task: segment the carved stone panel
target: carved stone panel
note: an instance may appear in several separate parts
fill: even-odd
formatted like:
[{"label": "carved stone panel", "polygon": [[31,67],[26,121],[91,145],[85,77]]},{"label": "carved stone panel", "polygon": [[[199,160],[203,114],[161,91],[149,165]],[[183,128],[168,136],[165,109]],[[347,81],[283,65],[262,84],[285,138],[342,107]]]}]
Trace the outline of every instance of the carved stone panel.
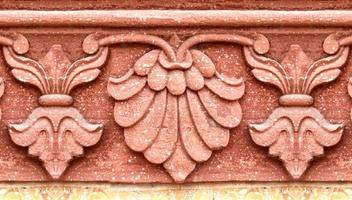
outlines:
[{"label": "carved stone panel", "polygon": [[[249,181],[351,181],[352,138],[351,133],[352,71],[350,49],[352,42],[352,12],[347,10],[339,12],[333,10],[304,12],[300,11],[290,12],[274,6],[272,10],[145,10],[87,10],[83,10],[51,11],[56,5],[42,5],[46,10],[0,10],[0,44],[2,48],[0,59],[0,135],[0,171],[0,181],[101,181],[119,183],[171,183]],[[106,4],[116,8],[121,5],[97,3],[96,7],[106,9]],[[140,2],[140,8],[148,8],[150,1]],[[200,3],[195,8],[209,8],[208,4]],[[31,9],[31,5],[24,3],[20,7]],[[13,8],[14,4],[10,3],[0,7]],[[167,8],[160,3],[156,3],[158,8]],[[263,3],[262,8],[270,8],[269,4]],[[297,9],[305,9],[303,5],[297,4]],[[223,1],[218,7],[227,8]]]}]

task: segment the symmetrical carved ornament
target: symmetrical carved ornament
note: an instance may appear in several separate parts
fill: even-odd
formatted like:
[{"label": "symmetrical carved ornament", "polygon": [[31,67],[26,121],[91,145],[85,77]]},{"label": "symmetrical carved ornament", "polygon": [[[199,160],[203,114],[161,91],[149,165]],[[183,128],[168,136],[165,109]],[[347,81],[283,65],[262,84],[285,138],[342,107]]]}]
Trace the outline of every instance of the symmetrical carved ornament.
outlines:
[{"label": "symmetrical carved ornament", "polygon": [[316,86],[333,81],[338,77],[341,72],[340,68],[344,65],[348,57],[349,52],[349,48],[347,43],[336,39],[336,35],[331,35],[324,40],[323,50],[330,56],[314,61],[309,58],[304,52],[299,45],[291,45],[289,50],[285,57],[280,63],[270,58],[259,55],[250,47],[245,47],[244,52],[245,58],[249,65],[253,67],[252,74],[260,81],[271,84],[279,88],[283,94],[279,99],[280,107],[276,108],[266,121],[260,124],[250,124],[249,127],[251,136],[254,142],[260,146],[269,147],[269,154],[280,158],[288,171],[294,179],[300,178],[307,168],[311,160],[316,156],[321,156],[325,153],[323,147],[328,147],[337,144],[342,136],[344,124],[330,124],[317,109],[313,107],[314,99],[310,94]]},{"label": "symmetrical carved ornament", "polygon": [[[263,124],[249,124],[250,134],[254,142],[260,146],[269,147],[269,154],[280,158],[288,171],[294,179],[299,179],[305,171],[313,157],[324,155],[324,148],[338,143],[342,136],[344,125],[331,123],[327,121],[317,108],[313,106],[314,100],[311,94],[312,90],[319,85],[335,80],[341,72],[340,68],[347,62],[352,37],[341,37],[337,34],[330,35],[324,42],[323,49],[329,56],[313,62],[298,45],[291,45],[284,59],[280,62],[265,56],[269,49],[269,41],[263,35],[254,34],[250,37],[233,34],[202,34],[193,36],[182,42],[177,35],[173,35],[168,42],[157,36],[137,34],[124,34],[105,36],[91,34],[84,41],[82,47],[84,52],[89,55],[72,63],[68,58],[60,45],[53,45],[45,56],[37,61],[23,55],[29,50],[29,44],[26,38],[19,34],[13,34],[10,38],[0,37],[0,43],[3,47],[4,59],[11,68],[11,73],[18,81],[30,84],[38,88],[42,94],[39,98],[39,107],[35,108],[27,119],[20,124],[10,123],[8,127],[11,138],[15,144],[28,148],[28,154],[39,157],[49,174],[55,179],[60,178],[73,157],[83,155],[83,148],[96,144],[101,137],[103,125],[88,122],[73,105],[73,99],[70,95],[71,90],[78,85],[95,80],[100,73],[100,69],[107,59],[109,46],[120,43],[142,43],[158,47],[137,59],[127,73],[119,77],[111,75],[108,81],[107,91],[115,101],[114,118],[117,124],[123,128],[125,141],[128,147],[134,151],[143,153],[148,161],[155,164],[161,164],[176,182],[183,182],[195,168],[196,164],[207,161],[215,150],[221,149],[229,145],[230,129],[238,126],[242,118],[242,110],[238,101],[244,95],[245,84],[242,78],[227,77],[217,71],[213,60],[207,55],[194,47],[200,43],[211,42],[220,42],[233,43],[242,46],[245,60],[253,68],[251,72],[258,81],[272,84],[280,89],[282,94],[279,99],[279,105]],[[4,91],[4,82],[0,79],[0,97]],[[352,97],[352,79],[348,86],[348,92]]]},{"label": "symmetrical carved ornament", "polygon": [[83,147],[91,146],[97,143],[101,136],[103,128],[103,124],[93,124],[88,122],[73,105],[73,98],[69,95],[71,90],[78,85],[92,81],[97,78],[100,72],[99,68],[103,65],[107,57],[108,49],[103,47],[98,50],[95,54],[78,60],[72,63],[68,58],[60,45],[53,45],[45,56],[38,61],[23,56],[29,49],[29,44],[24,36],[17,34],[15,42],[16,45],[8,45],[3,47],[4,57],[8,65],[12,68],[11,73],[18,81],[30,84],[38,88],[42,94],[39,98],[39,107],[35,108],[27,119],[22,123],[8,125],[11,138],[15,144],[25,147],[29,147],[27,152],[32,156],[39,157],[51,177],[55,179],[59,178],[67,167],[70,160],[75,156],[81,156],[83,153]]},{"label": "symmetrical carved ornament", "polygon": [[207,161],[210,157],[213,151],[226,147],[229,141],[230,128],[234,128],[241,122],[242,112],[238,100],[244,95],[244,81],[240,78],[229,78],[219,73],[210,57],[193,47],[198,44],[206,42],[228,42],[250,47],[259,54],[266,53],[268,49],[268,42],[264,36],[255,33],[254,39],[238,35],[212,34],[195,35],[183,42],[174,34],[168,42],[157,36],[132,34],[123,34],[99,38],[95,35],[89,36],[84,43],[85,52],[94,53],[99,47],[121,43],[144,43],[159,47],[147,53],[138,59],[127,73],[121,77],[110,77],[108,85],[108,93],[115,99],[114,116],[116,122],[124,128],[125,142],[132,150],[143,153],[147,160],[156,164],[162,164],[176,182],[182,182],[195,169],[196,163]]}]

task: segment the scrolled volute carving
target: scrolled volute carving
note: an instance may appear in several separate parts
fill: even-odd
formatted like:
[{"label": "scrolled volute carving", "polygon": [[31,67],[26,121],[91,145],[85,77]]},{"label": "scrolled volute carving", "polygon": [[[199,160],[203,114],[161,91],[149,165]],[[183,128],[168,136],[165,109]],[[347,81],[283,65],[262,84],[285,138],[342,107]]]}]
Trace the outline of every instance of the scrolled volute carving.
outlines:
[{"label": "scrolled volute carving", "polygon": [[312,90],[319,85],[331,82],[337,78],[341,72],[340,68],[346,63],[349,52],[349,47],[336,40],[334,35],[330,35],[324,42],[323,49],[330,56],[314,61],[309,58],[304,52],[299,45],[291,45],[289,50],[284,59],[280,62],[265,56],[259,55],[250,47],[244,47],[244,53],[247,63],[253,68],[251,72],[259,81],[271,84],[279,88],[283,94],[279,99],[280,107],[276,108],[266,121],[260,124],[250,124],[249,127],[251,136],[254,142],[260,146],[269,147],[269,154],[280,158],[283,162],[290,175],[295,179],[299,179],[308,167],[311,160],[316,156],[322,156],[324,153],[324,147],[332,146],[338,143],[342,135],[344,126],[343,124],[332,124],[326,120],[320,112],[313,106],[314,100],[311,94]]},{"label": "scrolled volute carving", "polygon": [[11,68],[11,73],[18,81],[30,84],[38,88],[42,94],[39,99],[39,107],[35,108],[29,116],[23,123],[17,124],[11,123],[8,125],[11,138],[13,142],[20,146],[28,147],[28,153],[32,156],[38,157],[43,162],[44,166],[52,178],[56,179],[60,177],[67,167],[70,160],[75,156],[79,156],[83,155],[83,147],[91,146],[97,143],[101,136],[103,128],[103,124],[93,124],[88,122],[73,105],[73,99],[70,95],[71,90],[78,85],[92,81],[97,78],[100,72],[99,68],[102,66],[107,58],[108,50],[106,47],[101,47],[92,55],[79,59],[72,63],[68,58],[60,45],[53,45],[45,56],[41,59],[37,61],[22,55],[28,51],[29,45],[24,36],[17,34],[17,36],[21,41],[15,40],[12,46],[4,46],[3,51],[6,62]]}]

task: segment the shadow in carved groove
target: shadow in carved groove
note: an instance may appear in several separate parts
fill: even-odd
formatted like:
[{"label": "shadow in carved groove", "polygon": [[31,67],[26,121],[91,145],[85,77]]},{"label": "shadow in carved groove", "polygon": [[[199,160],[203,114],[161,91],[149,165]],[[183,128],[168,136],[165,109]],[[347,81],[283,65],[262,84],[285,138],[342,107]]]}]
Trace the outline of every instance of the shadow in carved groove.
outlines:
[{"label": "shadow in carved groove", "polygon": [[11,46],[4,46],[3,51],[6,62],[12,68],[11,73],[18,80],[35,86],[41,91],[42,95],[39,99],[39,107],[35,108],[27,119],[22,124],[8,124],[11,138],[15,144],[25,147],[29,146],[28,153],[33,156],[37,156],[43,163],[49,174],[54,178],[59,178],[67,167],[70,160],[75,156],[81,156],[83,153],[83,147],[91,146],[97,143],[101,136],[103,128],[102,124],[93,124],[88,122],[73,105],[73,99],[69,94],[74,87],[80,84],[90,82],[97,78],[100,72],[98,68],[102,66],[107,58],[108,48],[101,48],[93,55],[83,58],[71,63],[62,49],[61,45],[53,45],[45,56],[38,61],[20,55],[28,52],[28,41],[21,35],[22,45],[24,50],[20,52]]},{"label": "shadow in carved groove", "polygon": [[[349,37],[337,40],[335,35],[329,36],[324,42],[324,51],[331,55],[315,62],[306,56],[300,46],[293,44],[281,63],[262,55],[269,51],[269,43],[265,37],[259,34],[254,34],[253,39],[233,34],[204,34],[191,37],[182,43],[175,34],[168,42],[156,36],[132,34],[113,35],[99,39],[97,34],[88,35],[83,44],[83,49],[89,56],[72,63],[68,60],[60,45],[54,45],[43,59],[36,61],[22,55],[28,51],[29,43],[22,35],[15,34],[13,40],[0,36],[0,42],[3,46],[5,60],[12,69],[11,73],[17,80],[34,85],[41,91],[42,95],[39,99],[39,107],[33,110],[27,120],[20,124],[9,124],[9,129],[12,140],[20,146],[28,146],[29,155],[37,156],[42,160],[46,169],[53,178],[59,178],[72,158],[83,154],[83,147],[94,145],[99,141],[103,128],[101,124],[91,124],[72,106],[73,102],[70,92],[77,85],[92,81],[100,74],[100,68],[107,59],[108,50],[107,46],[119,43],[133,42],[151,44],[158,47],[139,58],[129,72],[121,77],[109,77],[108,92],[115,100],[114,117],[116,122],[124,128],[125,142],[132,150],[143,153],[147,160],[156,164],[162,164],[175,181],[182,183],[195,168],[196,164],[208,160],[213,151],[226,147],[229,140],[229,131],[241,122],[242,112],[238,100],[244,95],[244,84],[242,79],[226,77],[217,72],[214,63],[205,53],[192,48],[197,44],[205,42],[228,42],[242,45],[246,61],[253,67],[252,73],[260,81],[272,84],[280,88],[283,94],[279,99],[280,107],[276,108],[266,121],[261,124],[250,124],[250,133],[254,142],[262,146],[269,146],[269,154],[280,158],[293,178],[299,179],[315,156],[323,156],[323,147],[335,145],[342,136],[343,124],[330,124],[313,105],[313,97],[309,95],[316,86],[335,80],[340,74],[340,69],[347,60],[350,41]],[[3,82],[0,89],[3,94]],[[348,92],[352,90],[349,83]]]},{"label": "shadow in carved groove", "polygon": [[116,122],[124,128],[125,143],[134,151],[143,152],[145,158],[149,161],[156,164],[162,164],[176,182],[183,182],[190,173],[194,170],[197,163],[206,161],[210,158],[212,151],[226,147],[229,141],[230,128],[234,128],[240,123],[242,116],[242,111],[238,101],[243,95],[245,87],[242,78],[232,78],[226,77],[217,72],[213,61],[204,53],[191,47],[204,42],[229,42],[252,47],[258,53],[266,53],[268,46],[268,42],[264,36],[256,34],[253,39],[237,35],[206,34],[193,36],[182,42],[176,35],[172,36],[168,42],[158,37],[149,35],[123,34],[98,39],[98,35],[91,35],[85,39],[84,48],[87,53],[95,53],[99,46],[105,46],[118,43],[135,42],[155,45],[159,48],[145,54],[137,60],[129,71],[121,77],[110,77],[108,85],[108,93],[115,99],[114,116]]},{"label": "shadow in carved groove", "polygon": [[270,58],[259,55],[250,47],[244,47],[245,58],[249,65],[253,67],[252,74],[260,81],[274,85],[279,88],[283,94],[279,100],[280,107],[276,108],[266,121],[260,124],[250,124],[249,127],[251,136],[254,142],[260,146],[269,147],[269,154],[280,158],[288,171],[294,179],[300,178],[307,168],[311,160],[316,156],[321,156],[325,153],[323,148],[337,144],[342,136],[344,126],[341,124],[330,124],[317,109],[313,105],[313,97],[309,95],[315,87],[321,84],[333,81],[338,77],[341,71],[340,69],[345,63],[348,57],[349,50],[349,46],[336,46],[336,42],[332,37],[328,37],[324,43],[324,51],[332,55],[315,61],[311,60],[304,52],[299,45],[292,45],[285,57],[280,63]]}]

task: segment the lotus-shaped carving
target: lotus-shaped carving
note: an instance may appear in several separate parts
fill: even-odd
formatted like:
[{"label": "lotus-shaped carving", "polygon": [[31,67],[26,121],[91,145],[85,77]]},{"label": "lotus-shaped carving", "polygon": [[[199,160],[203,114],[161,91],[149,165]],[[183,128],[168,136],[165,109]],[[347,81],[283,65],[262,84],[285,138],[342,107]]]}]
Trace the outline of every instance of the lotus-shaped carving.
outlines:
[{"label": "lotus-shaped carving", "polygon": [[[253,67],[252,73],[260,81],[272,84],[278,87],[284,95],[280,97],[279,101],[280,107],[276,108],[266,121],[261,124],[250,124],[249,127],[251,136],[254,142],[260,146],[269,147],[269,154],[280,158],[288,171],[294,179],[300,178],[307,168],[313,157],[323,155],[323,147],[335,145],[341,138],[343,131],[343,124],[332,124],[327,121],[317,109],[313,107],[313,98],[310,94],[313,88],[321,84],[335,80],[341,72],[340,69],[346,61],[348,56],[349,48],[344,46],[331,53],[332,55],[313,62],[303,51],[299,45],[291,45],[290,49],[281,63],[277,62],[273,59],[256,54],[253,49],[245,47],[244,50],[246,59],[249,65]],[[326,47],[324,47],[325,52],[332,52]]]},{"label": "lotus-shaped carving", "polygon": [[102,135],[102,124],[92,124],[85,120],[76,108],[72,107],[37,107],[31,114],[22,124],[10,124],[9,127],[10,134],[12,141],[18,145],[25,147],[29,146],[28,151],[31,156],[36,156],[43,161],[46,169],[53,178],[59,178],[67,167],[70,160],[72,160],[73,156],[79,156],[83,155],[83,147],[91,146],[97,143]]},{"label": "lotus-shaped carving", "polygon": [[160,47],[145,54],[136,61],[133,67],[122,77],[110,77],[108,85],[108,92],[115,99],[114,116],[116,122],[124,128],[125,142],[132,150],[143,153],[147,160],[156,164],[162,164],[176,182],[183,182],[190,173],[194,170],[197,163],[206,161],[210,158],[212,151],[226,147],[229,141],[230,128],[236,127],[241,122],[242,112],[238,100],[243,96],[245,87],[242,79],[226,77],[217,72],[214,64],[210,57],[198,50],[189,48],[201,42],[223,41],[249,45],[254,45],[250,39],[234,35],[195,35],[182,43],[175,34],[168,43],[161,39],[154,36],[126,35],[117,35],[99,40],[100,45],[111,43],[131,41],[132,42],[139,41],[156,45]]},{"label": "lotus-shaped carving", "polygon": [[343,128],[343,124],[330,124],[315,107],[280,107],[274,110],[274,111],[264,123],[260,124],[253,124],[249,126],[252,139],[257,144],[265,147],[269,147],[269,154],[278,157],[283,161],[286,168],[293,178],[297,179],[304,173],[314,156],[321,156],[325,153],[323,147],[328,147],[337,144],[342,136]]},{"label": "lotus-shaped carving", "polygon": [[98,68],[103,65],[107,57],[108,48],[100,48],[96,54],[80,59],[73,63],[70,62],[60,45],[53,45],[45,57],[37,61],[25,57],[19,54],[10,47],[4,47],[3,49],[5,60],[12,69],[11,73],[19,81],[31,84],[39,88],[42,94],[39,99],[39,107],[35,108],[27,119],[23,123],[17,124],[9,123],[9,132],[12,140],[15,144],[25,147],[29,146],[28,153],[32,156],[39,157],[49,174],[55,179],[59,178],[67,167],[70,160],[75,156],[79,156],[83,155],[83,147],[91,146],[97,143],[101,136],[103,128],[103,124],[92,124],[85,120],[78,110],[73,107],[73,99],[69,94],[73,87],[96,79],[100,72]]}]

